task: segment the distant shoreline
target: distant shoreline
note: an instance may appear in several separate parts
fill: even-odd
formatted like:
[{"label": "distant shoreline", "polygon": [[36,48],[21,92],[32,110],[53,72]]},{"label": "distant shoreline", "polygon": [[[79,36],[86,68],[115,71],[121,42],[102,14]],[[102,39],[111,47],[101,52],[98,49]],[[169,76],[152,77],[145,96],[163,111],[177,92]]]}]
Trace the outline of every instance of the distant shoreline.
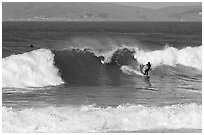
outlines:
[{"label": "distant shoreline", "polygon": [[28,20],[30,21],[26,20],[2,20],[2,22],[202,22],[202,20],[200,21],[196,21],[198,20],[194,21],[190,20],[192,21],[187,21],[171,20],[165,20],[159,21],[161,20],[147,20],[149,21],[145,20],[147,21],[143,20],[74,20],[70,21],[64,20]]},{"label": "distant shoreline", "polygon": [[2,14],[2,20],[9,21],[43,21],[41,22],[48,21],[61,21],[72,22],[91,21],[89,22],[96,21],[134,21],[141,22],[148,21],[164,21],[193,22],[197,22],[202,21],[202,4],[189,6],[169,6],[164,8],[158,9],[153,9],[129,6],[112,3],[85,3],[81,2],[75,3],[62,3],[58,2],[54,3],[27,2],[23,2],[23,4],[13,2],[3,3],[2,8],[3,13]]}]

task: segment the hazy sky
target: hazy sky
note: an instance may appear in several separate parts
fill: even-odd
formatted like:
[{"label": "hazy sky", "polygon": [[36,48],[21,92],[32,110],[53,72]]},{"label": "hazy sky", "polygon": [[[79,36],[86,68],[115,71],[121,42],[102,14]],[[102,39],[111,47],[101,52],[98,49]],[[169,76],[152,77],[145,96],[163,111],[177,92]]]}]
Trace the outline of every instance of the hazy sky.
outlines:
[{"label": "hazy sky", "polygon": [[196,5],[200,5],[203,3],[199,2],[133,2],[135,3],[131,2],[127,2],[125,3],[117,3],[119,4],[131,6],[143,7],[148,8],[156,9],[165,7],[174,6],[189,6]]}]

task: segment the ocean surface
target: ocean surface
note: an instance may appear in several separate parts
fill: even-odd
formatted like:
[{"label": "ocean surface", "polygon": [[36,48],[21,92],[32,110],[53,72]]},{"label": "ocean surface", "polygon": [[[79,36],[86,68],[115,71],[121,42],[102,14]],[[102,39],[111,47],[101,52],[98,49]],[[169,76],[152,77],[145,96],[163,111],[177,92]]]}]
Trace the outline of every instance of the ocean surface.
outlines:
[{"label": "ocean surface", "polygon": [[[3,132],[59,132],[143,132],[202,132],[202,22],[2,22],[2,122],[2,128]],[[152,68],[149,72],[150,78],[141,75],[139,66],[148,62],[152,63]]]}]

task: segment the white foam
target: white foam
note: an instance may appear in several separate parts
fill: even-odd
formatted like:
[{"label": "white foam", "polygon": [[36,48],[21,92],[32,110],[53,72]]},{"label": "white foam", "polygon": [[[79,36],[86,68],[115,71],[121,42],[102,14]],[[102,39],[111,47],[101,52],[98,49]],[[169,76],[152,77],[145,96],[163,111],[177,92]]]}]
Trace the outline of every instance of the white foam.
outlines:
[{"label": "white foam", "polygon": [[93,106],[93,105],[77,107],[53,107],[53,106],[42,108],[30,108],[19,110],[15,110],[11,108],[5,107],[2,108],[2,126],[3,132],[97,132],[120,131],[135,131],[149,129],[149,130],[160,129],[202,129],[202,105],[198,105],[194,103],[190,104],[182,105],[175,105],[160,107],[147,107],[140,105],[121,105],[115,108],[111,107],[103,108]]},{"label": "white foam", "polygon": [[[139,71],[137,71],[137,70],[132,68],[129,66],[121,66],[121,68],[120,69],[125,73],[129,75],[133,75],[146,76],[144,75]],[[139,69],[139,68],[138,67],[138,69]]]},{"label": "white foam", "polygon": [[175,66],[176,64],[180,64],[186,66],[195,68],[199,70],[202,70],[202,46],[198,46],[200,47],[187,47],[180,50],[177,49],[173,47],[167,47],[162,50],[150,51],[145,51],[137,49],[134,50],[136,51],[134,55],[134,56],[137,61],[142,64],[146,64],[148,61],[151,62],[153,67],[155,67],[163,64],[166,65]]},{"label": "white foam", "polygon": [[105,59],[101,61],[102,64],[109,63],[110,63],[113,55],[117,50],[119,48],[115,48],[111,49],[112,50],[102,52],[94,51],[95,56],[100,57],[98,56],[103,56],[104,58]]},{"label": "white foam", "polygon": [[158,66],[163,65],[175,66],[176,64],[180,64],[186,66],[195,68],[199,70],[202,70],[202,46],[196,47],[188,47],[181,49],[180,50],[173,47],[166,46],[165,48],[161,50],[151,51],[146,51],[138,49],[138,47],[130,47],[123,45],[124,46],[114,48],[111,50],[106,52],[100,53],[102,52],[94,52],[96,56],[104,56],[105,60],[101,62],[104,63],[110,63],[113,55],[118,49],[122,49],[127,48],[131,51],[135,51],[134,56],[135,59],[141,64],[147,64],[147,62],[151,62],[153,68]]},{"label": "white foam", "polygon": [[114,54],[117,50],[121,50],[127,48],[131,51],[134,51],[135,48],[134,47],[130,47],[123,45],[119,46],[121,47],[116,46],[118,47],[113,47],[113,48],[107,51],[102,52],[98,52],[96,49],[94,52],[95,56],[100,57],[98,56],[103,56],[104,57],[104,61],[103,59],[102,64],[106,63],[110,63],[112,58]]},{"label": "white foam", "polygon": [[2,86],[5,87],[16,87],[20,88],[31,87],[41,87],[53,85],[58,85],[64,82],[62,81],[61,77],[58,74],[58,70],[54,65],[54,55],[50,50],[44,49],[39,49],[31,52],[26,53],[17,55],[12,55],[8,57],[2,59]]}]

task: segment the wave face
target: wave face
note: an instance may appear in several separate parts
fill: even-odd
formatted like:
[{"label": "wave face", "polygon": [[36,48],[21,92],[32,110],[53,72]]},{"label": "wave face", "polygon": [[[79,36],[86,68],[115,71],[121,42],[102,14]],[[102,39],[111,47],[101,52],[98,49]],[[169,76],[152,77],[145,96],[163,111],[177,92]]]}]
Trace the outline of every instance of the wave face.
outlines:
[{"label": "wave face", "polygon": [[202,105],[193,104],[179,105],[175,105],[160,107],[147,107],[140,105],[120,105],[116,107],[110,107],[104,108],[93,106],[93,105],[77,107],[52,107],[52,106],[44,108],[30,108],[17,111],[11,108],[5,107],[2,108],[2,126],[3,132],[102,132],[125,131],[131,131],[161,129],[202,129]]},{"label": "wave face", "polygon": [[110,62],[105,64],[105,60],[104,63],[105,57],[101,55],[97,54],[98,56],[91,50],[87,49],[79,50],[81,49],[75,49],[60,51],[55,51],[55,63],[59,70],[61,74],[62,79],[69,85],[120,85],[122,81],[122,75],[120,70],[120,66],[122,65],[126,65],[131,62],[134,58],[132,52],[126,48],[122,48],[124,49],[119,49],[112,53],[110,58]]},{"label": "wave face", "polygon": [[58,85],[64,82],[62,80],[58,73],[58,69],[54,66],[54,55],[50,50],[42,49],[38,49],[40,50],[35,50],[31,52],[26,53],[17,55],[12,55],[8,57],[2,59],[2,86],[5,87],[17,87],[21,88],[30,87],[41,87],[53,85]]},{"label": "wave face", "polygon": [[182,65],[188,67],[194,68],[198,70],[202,70],[202,46],[198,47],[187,47],[180,50],[172,47],[167,47],[162,50],[151,51],[147,51],[141,50],[136,47],[128,47],[122,46],[105,52],[101,51],[92,50],[88,48],[78,49],[74,48],[67,50],[56,51],[56,50],[53,51],[45,49],[40,49],[29,52],[23,54],[8,56],[10,57],[3,58],[2,65],[2,70],[3,76],[2,87],[18,87],[22,88],[29,87],[41,87],[53,85],[59,85],[64,82],[68,85],[87,85],[85,86],[94,85],[121,85],[131,81],[123,74],[130,74],[124,71],[124,66],[128,66],[127,68],[136,72],[135,67],[139,71],[138,69],[140,64],[145,64],[149,61],[151,62],[153,69],[159,66],[164,66],[162,65],[171,66]]}]

